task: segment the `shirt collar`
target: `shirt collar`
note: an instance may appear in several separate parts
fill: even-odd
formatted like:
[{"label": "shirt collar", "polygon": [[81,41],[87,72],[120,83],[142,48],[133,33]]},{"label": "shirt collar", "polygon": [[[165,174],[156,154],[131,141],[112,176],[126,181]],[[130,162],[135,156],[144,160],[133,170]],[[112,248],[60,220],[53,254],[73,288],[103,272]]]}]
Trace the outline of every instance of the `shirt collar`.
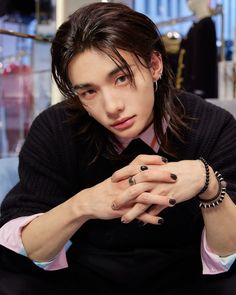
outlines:
[{"label": "shirt collar", "polygon": [[157,152],[159,148],[159,144],[157,139],[155,135],[153,123],[149,127],[138,136],[133,138],[126,139],[118,137],[118,139],[121,144],[118,149],[118,152],[121,153],[129,144],[132,140],[136,139],[140,139],[149,146],[156,152]]}]

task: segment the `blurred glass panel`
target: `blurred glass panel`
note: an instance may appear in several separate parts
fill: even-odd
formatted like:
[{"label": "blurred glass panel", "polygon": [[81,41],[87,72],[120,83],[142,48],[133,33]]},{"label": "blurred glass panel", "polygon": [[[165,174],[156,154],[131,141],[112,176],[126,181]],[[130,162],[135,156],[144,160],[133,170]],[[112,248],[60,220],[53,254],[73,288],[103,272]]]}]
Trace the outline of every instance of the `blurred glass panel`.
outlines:
[{"label": "blurred glass panel", "polygon": [[[18,154],[31,125],[32,121],[40,112],[51,104],[51,65],[50,48],[51,44],[49,42],[37,41],[33,38],[34,34],[42,34],[47,37],[53,35],[55,31],[55,21],[49,18],[52,14],[45,13],[45,1],[41,1],[41,7],[44,7],[43,12],[37,11],[36,15],[31,14],[30,16],[22,15],[16,12],[12,14],[8,14],[0,16],[0,158],[5,157],[14,156]],[[8,35],[3,31],[11,31],[21,33],[28,36],[23,38],[16,35]]]}]

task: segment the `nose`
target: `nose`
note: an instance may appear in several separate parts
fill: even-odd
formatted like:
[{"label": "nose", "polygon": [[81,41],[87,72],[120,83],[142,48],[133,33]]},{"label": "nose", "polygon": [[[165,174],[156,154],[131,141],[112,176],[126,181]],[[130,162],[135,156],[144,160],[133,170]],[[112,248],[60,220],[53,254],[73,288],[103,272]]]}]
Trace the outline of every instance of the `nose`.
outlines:
[{"label": "nose", "polygon": [[104,108],[106,112],[109,117],[115,117],[121,113],[125,108],[125,104],[123,98],[119,92],[118,90],[110,89],[105,89],[107,90],[103,90],[103,96]]}]

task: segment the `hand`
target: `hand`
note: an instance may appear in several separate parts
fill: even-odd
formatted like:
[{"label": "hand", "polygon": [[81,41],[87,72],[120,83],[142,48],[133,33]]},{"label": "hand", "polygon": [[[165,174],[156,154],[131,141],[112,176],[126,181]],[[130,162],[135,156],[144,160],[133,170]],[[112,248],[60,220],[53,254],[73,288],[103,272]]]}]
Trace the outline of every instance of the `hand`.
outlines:
[{"label": "hand", "polygon": [[[129,171],[137,169],[134,174],[138,174],[137,173],[141,166],[137,164],[150,165],[164,165],[165,163],[162,158],[158,156],[148,155],[140,155],[129,165],[121,169],[113,174],[111,178],[109,178],[98,184],[90,188],[83,190],[83,194],[79,193],[75,196],[75,206],[78,206],[80,211],[82,210],[82,215],[89,219],[111,219],[118,218],[124,215],[134,206],[134,202],[127,202],[120,209],[113,210],[112,201],[115,199],[127,199],[136,198],[147,190],[152,189],[154,184],[148,183],[144,186],[140,186],[135,191],[129,184],[128,179],[130,175]],[[122,176],[118,182],[110,180],[113,179],[122,174]],[[162,179],[164,182],[165,177],[162,174]],[[166,178],[169,178],[169,174]]]},{"label": "hand", "polygon": [[[136,218],[144,220],[149,223],[157,224],[159,218],[155,216],[168,206],[171,206],[177,203],[185,201],[195,196],[200,190],[204,184],[205,178],[205,172],[200,161],[198,160],[187,161],[182,161],[169,163],[165,165],[149,165],[147,170],[137,173],[137,170],[135,177],[136,185],[133,186],[133,190],[139,185],[146,185],[146,183],[152,183],[152,188],[141,194],[135,199],[128,198],[124,199],[118,198],[113,201],[117,204],[117,209],[132,201],[137,203],[137,205],[130,209],[122,218],[123,221],[127,223]],[[169,182],[162,180],[162,177],[166,176],[166,173],[170,175],[175,175],[179,178],[175,181]],[[115,181],[119,181],[124,175],[116,173]],[[134,171],[129,171],[132,176],[132,172],[135,173],[135,169]],[[149,211],[145,212],[149,207],[150,207]],[[143,205],[146,204],[146,207]]]}]

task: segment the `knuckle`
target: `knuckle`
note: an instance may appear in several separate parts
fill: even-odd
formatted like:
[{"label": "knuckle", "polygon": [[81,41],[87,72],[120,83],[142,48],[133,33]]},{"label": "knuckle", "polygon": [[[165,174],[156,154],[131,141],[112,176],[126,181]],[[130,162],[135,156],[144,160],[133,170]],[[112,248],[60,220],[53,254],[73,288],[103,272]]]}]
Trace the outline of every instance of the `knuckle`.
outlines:
[{"label": "knuckle", "polygon": [[149,194],[145,192],[141,194],[140,197],[140,201],[145,202],[147,202],[149,199]]},{"label": "knuckle", "polygon": [[162,189],[159,193],[159,195],[166,196],[168,195],[168,190],[164,189]]},{"label": "knuckle", "polygon": [[136,157],[137,162],[142,162],[144,160],[144,156],[146,155],[141,154]]},{"label": "knuckle", "polygon": [[118,177],[118,172],[114,172],[112,175],[112,179],[114,179]]},{"label": "knuckle", "polygon": [[129,196],[131,196],[132,197],[136,195],[137,193],[137,188],[135,186],[131,186],[131,188],[130,186],[128,190]]}]

